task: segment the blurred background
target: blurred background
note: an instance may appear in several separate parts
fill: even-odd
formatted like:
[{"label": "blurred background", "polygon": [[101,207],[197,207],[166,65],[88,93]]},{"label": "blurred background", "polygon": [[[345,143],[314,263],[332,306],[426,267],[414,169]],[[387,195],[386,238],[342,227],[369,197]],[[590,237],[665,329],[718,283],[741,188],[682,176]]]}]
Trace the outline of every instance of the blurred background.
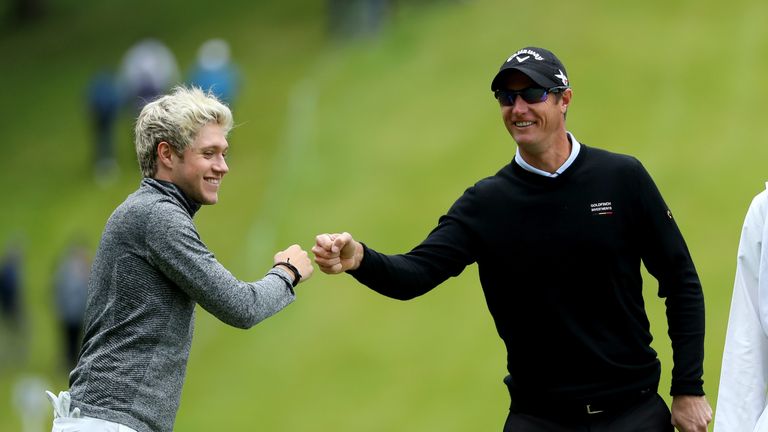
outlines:
[{"label": "blurred background", "polygon": [[[518,2],[506,0],[341,0],[225,1],[212,3],[195,0],[6,0],[0,4],[1,149],[0,178],[7,188],[0,213],[0,431],[50,431],[51,412],[41,389],[64,390],[78,340],[83,280],[107,217],[141,181],[132,143],[132,122],[140,105],[175,82],[210,86],[231,104],[237,125],[230,135],[230,170],[216,206],[204,208],[195,218],[200,235],[221,262],[243,280],[257,280],[269,269],[273,253],[295,242],[310,249],[318,232],[348,231],[380,251],[398,254],[419,243],[464,189],[511,161],[515,147],[503,126],[488,85],[500,65],[514,50],[530,44],[552,49],[566,65],[574,92],[567,125],[584,144],[637,156],[652,174],[683,231],[703,282],[707,307],[705,389],[714,407],[741,225],[751,198],[765,188],[768,155],[764,127],[768,49],[768,3],[762,0],[617,2],[608,0]],[[283,312],[247,331],[229,328],[200,309],[176,429],[182,431],[225,430],[308,431],[500,431],[509,402],[504,385],[505,352],[487,312],[474,267],[410,303],[386,299],[353,282],[352,277],[317,275],[298,288],[298,300]],[[645,297],[663,370],[661,393],[667,397],[672,363],[663,304],[654,279],[646,275]]]}]

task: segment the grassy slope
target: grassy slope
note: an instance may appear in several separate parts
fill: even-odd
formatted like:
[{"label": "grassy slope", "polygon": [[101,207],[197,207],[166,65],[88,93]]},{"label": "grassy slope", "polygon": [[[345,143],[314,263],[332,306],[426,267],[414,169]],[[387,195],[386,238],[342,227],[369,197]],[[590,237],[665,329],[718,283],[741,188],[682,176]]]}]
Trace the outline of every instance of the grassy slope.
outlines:
[{"label": "grassy slope", "polygon": [[[56,5],[56,17],[28,30],[3,34],[0,54],[16,61],[0,63],[0,73],[8,83],[0,113],[5,125],[0,174],[13,189],[3,208],[0,241],[21,229],[26,235],[30,359],[23,368],[0,370],[0,414],[10,410],[7,396],[14,376],[24,371],[39,372],[60,388],[67,381],[55,362],[58,349],[47,293],[53,258],[73,232],[84,231],[95,246],[104,218],[138,182],[127,136],[121,139],[122,179],[104,190],[92,185],[88,173],[88,132],[80,108],[82,89],[91,70],[115,62],[134,39],[150,34],[161,38],[176,51],[181,65],[190,64],[197,44],[211,35],[228,37],[247,82],[234,114],[240,125],[232,134],[233,160],[220,205],[202,211],[197,221],[203,238],[222,261],[242,278],[258,278],[274,251],[296,241],[309,248],[316,232],[346,229],[382,251],[398,252],[419,241],[466,186],[495,170],[510,158],[514,147],[501,125],[487,86],[495,68],[512,49],[529,43],[551,47],[567,63],[575,92],[568,125],[585,143],[638,156],[651,171],[685,234],[705,286],[708,310],[705,388],[714,403],[740,223],[751,197],[763,187],[766,149],[759,136],[766,90],[757,84],[768,68],[765,3],[744,0],[707,8],[694,1],[625,6],[598,0],[580,4],[545,2],[523,8],[491,0],[401,10],[380,38],[345,44],[325,43],[320,6],[231,4],[212,10],[179,1],[157,5],[154,14],[140,13],[150,2],[99,2]],[[507,400],[503,388],[504,354],[484,305],[473,268],[431,293],[407,304],[384,299],[356,286],[349,278],[319,276],[301,288],[299,301],[277,316],[247,332],[227,328],[200,310],[177,430],[240,429],[255,423],[265,430],[499,430]],[[668,386],[671,362],[661,301],[655,297],[655,282],[648,276],[646,294],[658,351],[665,365],[663,389]],[[0,430],[17,430],[15,419],[0,415]]]}]

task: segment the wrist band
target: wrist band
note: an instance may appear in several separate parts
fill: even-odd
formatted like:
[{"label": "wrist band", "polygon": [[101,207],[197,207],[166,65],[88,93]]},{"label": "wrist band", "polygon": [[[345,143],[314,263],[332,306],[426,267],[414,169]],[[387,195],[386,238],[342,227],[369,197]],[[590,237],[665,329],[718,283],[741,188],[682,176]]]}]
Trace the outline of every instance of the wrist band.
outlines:
[{"label": "wrist band", "polygon": [[290,270],[294,273],[294,280],[292,283],[292,287],[296,287],[301,279],[301,275],[297,268],[289,262],[287,261],[283,261],[285,262],[279,262],[274,264],[273,267],[274,268],[278,266],[284,266]]}]

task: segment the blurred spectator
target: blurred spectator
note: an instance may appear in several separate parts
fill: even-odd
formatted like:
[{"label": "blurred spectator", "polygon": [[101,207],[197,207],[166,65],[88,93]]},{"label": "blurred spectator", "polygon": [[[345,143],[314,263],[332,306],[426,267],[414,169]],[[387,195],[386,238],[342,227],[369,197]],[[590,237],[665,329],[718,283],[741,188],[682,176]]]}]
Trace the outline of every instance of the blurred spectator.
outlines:
[{"label": "blurred spectator", "polygon": [[210,39],[202,44],[198,50],[196,63],[190,72],[189,83],[211,93],[231,107],[239,87],[239,72],[237,68],[231,61],[229,44],[224,39]]},{"label": "blurred spectator", "polygon": [[132,104],[137,113],[147,103],[166,91],[179,80],[179,73],[176,60],[171,50],[159,40],[150,38],[139,41],[128,50],[123,58],[120,75],[120,81],[126,103]]},{"label": "blurred spectator", "polygon": [[43,426],[48,417],[48,403],[44,396],[44,391],[49,385],[47,381],[43,377],[34,375],[22,375],[16,381],[13,388],[13,404],[17,410],[21,423],[21,432],[37,432],[44,430]]},{"label": "blurred spectator", "polygon": [[15,238],[9,242],[4,254],[0,259],[0,316],[1,320],[0,333],[0,369],[8,365],[12,366],[22,364],[26,358],[27,351],[25,318],[23,311],[23,287],[22,274],[23,246],[21,238]]},{"label": "blurred spectator", "polygon": [[11,17],[16,23],[21,24],[30,23],[37,20],[45,15],[47,2],[43,0],[14,0],[13,3]]},{"label": "blurred spectator", "polygon": [[391,9],[391,0],[328,0],[328,25],[330,34],[335,37],[342,38],[347,38],[377,34],[380,30]]},{"label": "blurred spectator", "polygon": [[88,289],[88,280],[90,269],[90,259],[88,251],[83,241],[74,241],[61,257],[54,275],[53,284],[55,298],[56,314],[66,348],[67,370],[71,370],[76,364],[79,352],[82,335],[82,329]]},{"label": "blurred spectator", "polygon": [[22,250],[20,241],[14,240],[9,245],[0,263],[0,309],[2,313],[4,321],[10,326],[12,330],[18,330],[21,324],[21,280]]},{"label": "blurred spectator", "polygon": [[89,84],[87,94],[87,102],[89,113],[92,123],[94,135],[94,170],[97,181],[102,183],[114,177],[117,169],[117,164],[115,159],[114,132],[114,126],[118,116],[121,102],[115,76],[112,72],[104,70],[97,73],[93,76]]}]

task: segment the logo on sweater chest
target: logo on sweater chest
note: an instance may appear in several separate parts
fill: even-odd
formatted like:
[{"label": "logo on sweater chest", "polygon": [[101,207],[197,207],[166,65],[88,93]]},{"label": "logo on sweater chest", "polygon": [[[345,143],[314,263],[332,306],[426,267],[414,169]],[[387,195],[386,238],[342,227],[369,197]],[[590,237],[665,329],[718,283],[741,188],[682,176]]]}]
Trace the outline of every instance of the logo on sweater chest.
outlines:
[{"label": "logo on sweater chest", "polygon": [[590,204],[590,211],[593,216],[608,216],[613,215],[613,207],[611,201],[604,201],[602,202],[596,202]]}]

